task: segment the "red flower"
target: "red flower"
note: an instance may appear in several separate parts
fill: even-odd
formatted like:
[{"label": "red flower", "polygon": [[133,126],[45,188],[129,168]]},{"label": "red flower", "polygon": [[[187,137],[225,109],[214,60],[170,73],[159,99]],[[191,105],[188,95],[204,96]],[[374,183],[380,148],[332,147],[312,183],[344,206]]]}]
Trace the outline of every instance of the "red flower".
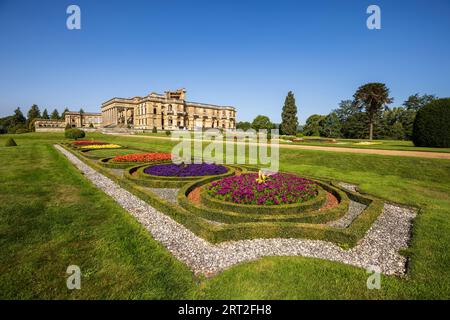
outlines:
[{"label": "red flower", "polygon": [[171,160],[173,156],[169,153],[144,153],[142,154],[130,154],[122,156],[117,156],[112,159],[112,161],[117,162],[149,162],[160,161]]}]

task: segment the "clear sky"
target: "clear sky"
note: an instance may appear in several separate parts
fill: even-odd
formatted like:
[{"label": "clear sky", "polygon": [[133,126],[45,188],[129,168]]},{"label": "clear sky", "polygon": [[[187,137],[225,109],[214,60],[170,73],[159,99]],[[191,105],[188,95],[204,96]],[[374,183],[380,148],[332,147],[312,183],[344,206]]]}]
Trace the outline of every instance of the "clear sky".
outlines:
[{"label": "clear sky", "polygon": [[[8,115],[19,105],[25,112],[34,102],[42,108],[63,110],[66,106],[74,110],[99,111],[102,102],[115,96],[128,97],[186,87],[188,100],[193,101],[237,106],[239,120],[252,120],[258,113],[267,115],[278,123],[285,96],[290,89],[295,93],[301,123],[313,113],[326,114],[336,107],[340,100],[351,98],[358,86],[367,82],[385,82],[390,89],[396,104],[400,105],[406,97],[417,92],[435,94],[441,97],[450,97],[450,0],[398,0],[292,1],[232,0],[138,1],[65,0],[41,1],[0,0],[0,116]],[[366,26],[366,9],[371,3],[381,6],[382,30],[368,30]],[[67,30],[66,25],[66,7],[75,3],[81,7],[81,30]]]}]

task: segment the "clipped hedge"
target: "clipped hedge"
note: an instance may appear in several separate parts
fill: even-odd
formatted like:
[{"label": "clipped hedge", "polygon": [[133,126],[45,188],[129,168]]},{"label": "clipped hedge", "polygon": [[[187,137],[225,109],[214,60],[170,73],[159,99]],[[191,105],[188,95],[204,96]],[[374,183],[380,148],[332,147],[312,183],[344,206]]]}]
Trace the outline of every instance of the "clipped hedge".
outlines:
[{"label": "clipped hedge", "polygon": [[75,129],[71,129],[65,130],[65,137],[69,139],[74,139],[74,140],[78,139],[83,138],[85,137],[85,133],[83,130],[77,129],[73,128]]},{"label": "clipped hedge", "polygon": [[13,138],[8,138],[5,143],[5,145],[6,147],[17,146],[17,144]]},{"label": "clipped hedge", "polygon": [[349,199],[345,192],[328,184],[314,181],[319,184],[327,191],[332,193],[338,199],[339,203],[337,207],[324,210],[307,210],[303,212],[282,214],[275,212],[268,214],[263,214],[245,213],[214,208],[206,206],[203,203],[199,205],[192,203],[188,198],[189,193],[195,189],[210,182],[203,180],[185,186],[181,189],[178,195],[178,203],[185,209],[195,213],[206,219],[223,223],[259,222],[292,222],[315,223],[323,223],[339,219],[347,213],[349,205]]},{"label": "clipped hedge", "polygon": [[106,158],[100,158],[98,161],[99,164],[103,166],[108,168],[123,169],[134,167],[137,165],[148,165],[157,164],[170,163],[170,160],[164,161],[158,161],[146,163],[147,162],[118,162],[110,161],[115,157],[110,157]]},{"label": "clipped hedge", "polygon": [[238,204],[217,199],[208,194],[207,189],[207,185],[201,189],[201,201],[208,207],[209,207],[221,210],[231,211],[243,213],[260,215],[263,214],[293,214],[318,209],[325,203],[327,193],[323,188],[319,188],[317,196],[305,202],[292,204],[268,205],[254,205]]},{"label": "clipped hedge", "polygon": [[445,99],[438,99],[433,101],[418,111],[414,122],[412,139],[415,146],[425,147],[450,148],[450,98]]},{"label": "clipped hedge", "polygon": [[199,180],[200,179],[211,177],[215,179],[226,177],[234,174],[236,170],[230,166],[225,166],[229,170],[225,173],[220,175],[211,176],[191,177],[177,177],[155,176],[147,174],[143,172],[145,168],[149,166],[149,164],[144,164],[133,167],[127,170],[125,170],[124,177],[146,187],[161,188],[179,188],[185,185],[186,183]]},{"label": "clipped hedge", "polygon": [[[348,228],[337,228],[319,224],[283,222],[258,222],[227,224],[219,224],[211,222],[192,212],[186,209],[161,198],[147,189],[139,185],[135,184],[132,180],[119,177],[111,173],[108,169],[89,159],[82,157],[77,153],[74,154],[82,161],[114,181],[121,186],[136,196],[142,199],[158,210],[165,213],[177,222],[182,224],[198,236],[203,238],[213,243],[228,241],[261,238],[303,238],[328,241],[333,242],[344,248],[349,248],[355,246],[371,226],[383,209],[383,201],[364,195],[355,194],[349,193],[349,197],[363,201],[369,206],[352,222]],[[209,176],[205,180],[214,178]]]}]

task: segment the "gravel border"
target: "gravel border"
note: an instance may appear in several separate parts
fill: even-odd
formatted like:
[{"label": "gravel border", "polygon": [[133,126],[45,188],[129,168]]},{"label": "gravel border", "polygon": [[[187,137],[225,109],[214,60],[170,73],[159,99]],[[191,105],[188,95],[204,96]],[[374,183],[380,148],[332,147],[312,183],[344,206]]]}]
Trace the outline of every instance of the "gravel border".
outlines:
[{"label": "gravel border", "polygon": [[329,222],[325,225],[337,228],[347,228],[353,221],[353,220],[363,212],[367,206],[361,203],[356,202],[352,200],[350,200],[348,210],[346,214],[342,217],[340,219]]},{"label": "gravel border", "polygon": [[146,188],[150,191],[154,193],[161,198],[165,199],[165,200],[175,204],[177,203],[177,196],[180,189],[178,188]]},{"label": "gravel border", "polygon": [[132,215],[151,233],[153,237],[163,245],[178,259],[185,263],[197,274],[212,276],[236,264],[257,259],[266,256],[303,256],[331,260],[363,268],[369,268],[378,267],[382,273],[389,275],[402,275],[406,273],[406,258],[398,254],[399,249],[408,247],[412,221],[416,215],[416,210],[385,203],[382,213],[368,231],[363,239],[353,249],[345,250],[334,244],[326,241],[301,239],[256,239],[226,242],[215,245],[197,236],[185,227],[149,205],[144,201],[122,188],[110,179],[96,171],[59,145],[55,145],[56,149],[63,153],[91,182],[111,197]]}]

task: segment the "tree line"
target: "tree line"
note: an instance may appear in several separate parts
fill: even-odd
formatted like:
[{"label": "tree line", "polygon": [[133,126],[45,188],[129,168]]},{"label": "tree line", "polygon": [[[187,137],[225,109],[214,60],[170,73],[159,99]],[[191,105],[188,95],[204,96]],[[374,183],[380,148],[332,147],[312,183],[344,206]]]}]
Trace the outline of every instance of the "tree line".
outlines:
[{"label": "tree line", "polygon": [[[40,118],[40,119],[63,120],[65,119],[65,113],[69,111],[66,107],[60,116],[58,109],[54,109],[50,115],[46,108],[41,112],[39,108],[36,104],[33,104],[28,111],[26,118],[19,107],[14,110],[14,114],[6,117],[0,118],[0,134],[9,133],[23,133],[27,132],[34,131],[34,120]],[[82,109],[79,111],[82,112]]]},{"label": "tree line", "polygon": [[272,123],[267,116],[259,115],[251,122],[238,122],[236,128],[246,130],[251,128],[257,130],[258,128],[267,129],[278,128],[283,135],[294,135],[317,136],[332,138],[365,139],[380,139],[411,140],[413,135],[413,124],[418,111],[431,102],[437,99],[435,95],[422,94],[415,94],[408,97],[401,106],[391,108],[387,105],[394,103],[386,85],[382,83],[369,83],[359,87],[351,99],[341,101],[336,109],[326,115],[315,114],[308,117],[304,126],[298,126],[297,111],[294,95],[291,91],[287,94],[282,111],[281,117],[282,121],[279,125]]}]

